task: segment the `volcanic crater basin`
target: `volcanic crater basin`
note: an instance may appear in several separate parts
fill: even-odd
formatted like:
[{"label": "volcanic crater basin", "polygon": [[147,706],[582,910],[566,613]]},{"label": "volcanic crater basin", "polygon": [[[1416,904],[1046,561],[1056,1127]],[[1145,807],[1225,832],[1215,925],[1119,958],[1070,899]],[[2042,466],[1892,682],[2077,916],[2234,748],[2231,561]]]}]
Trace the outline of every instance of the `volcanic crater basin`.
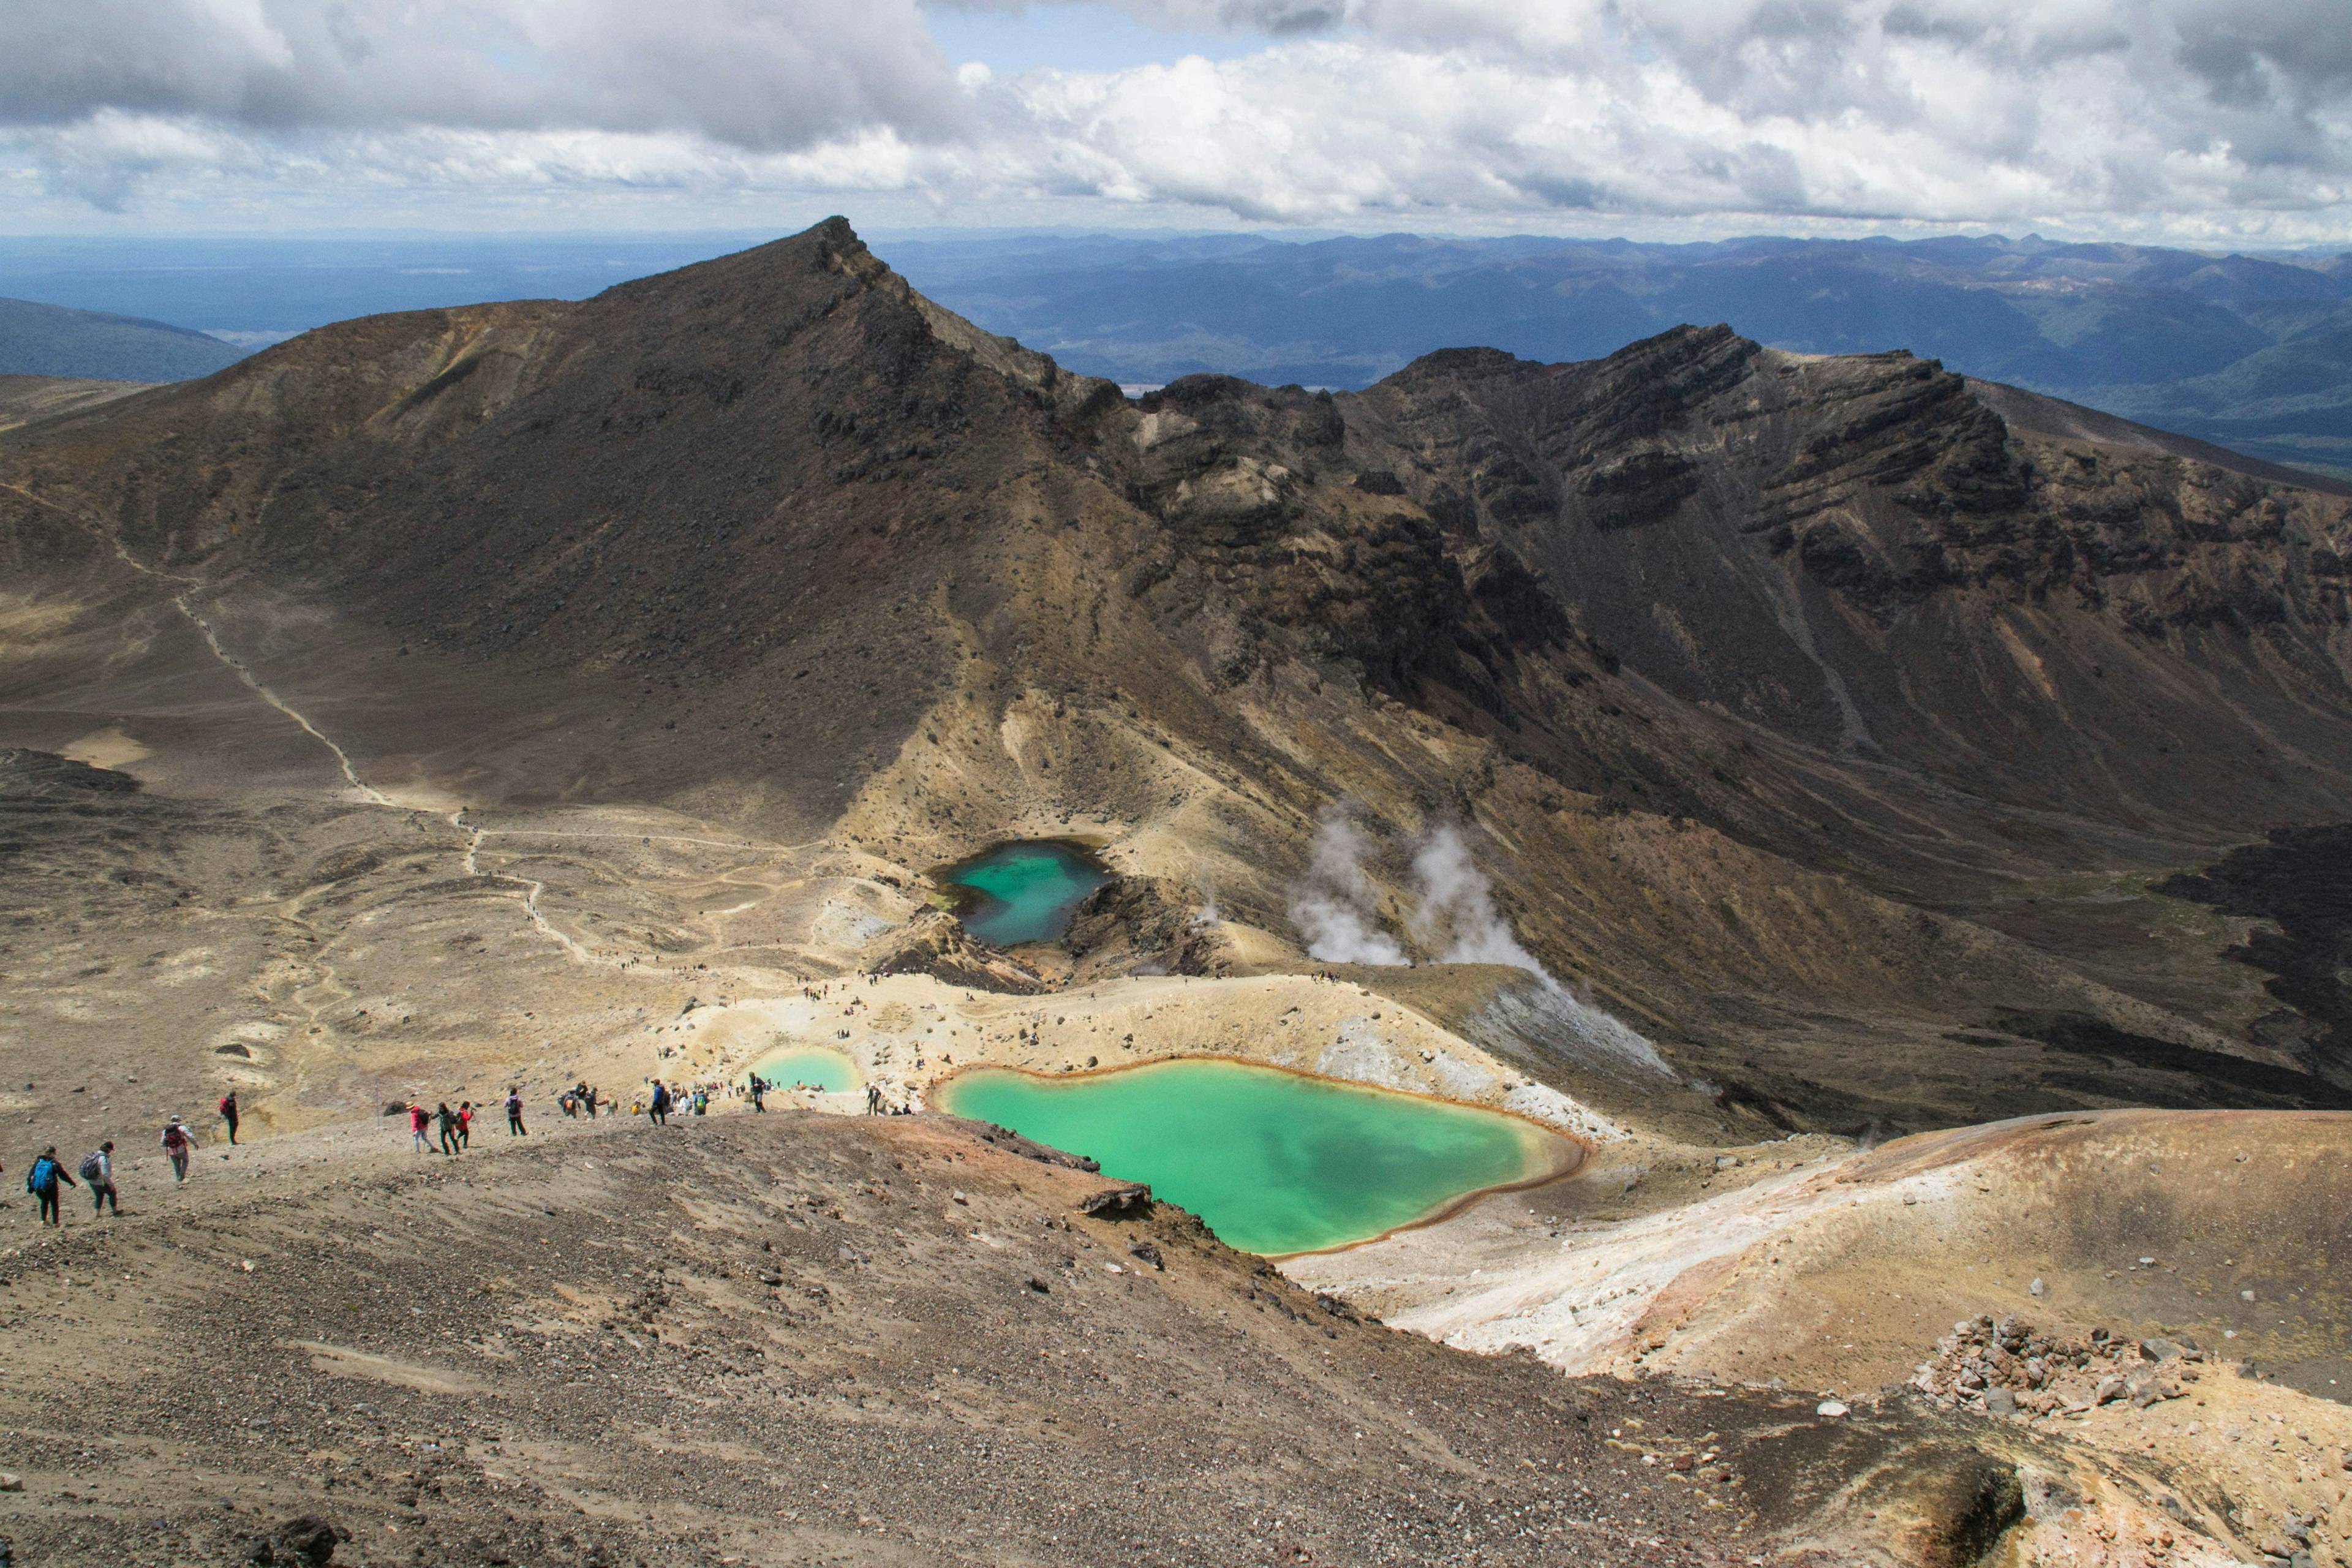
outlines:
[{"label": "volcanic crater basin", "polygon": [[1277,1257],[1325,1250],[1370,1239],[1445,1213],[1479,1194],[1569,1174],[1582,1162],[1580,1144],[1516,1116],[1245,1063],[1198,1059],[1160,1062],[1066,1079],[985,1067],[957,1075],[938,1087],[934,1100],[953,1114],[1000,1124],[1043,1143],[1096,1158],[1107,1174],[1149,1184],[1158,1194],[1199,1215],[1220,1238],[1240,1250]]},{"label": "volcanic crater basin", "polygon": [[999,948],[1057,941],[1068,928],[1076,906],[1114,877],[1085,846],[1064,840],[1034,840],[1003,843],[940,870],[937,879],[957,890],[957,913],[971,934]]}]

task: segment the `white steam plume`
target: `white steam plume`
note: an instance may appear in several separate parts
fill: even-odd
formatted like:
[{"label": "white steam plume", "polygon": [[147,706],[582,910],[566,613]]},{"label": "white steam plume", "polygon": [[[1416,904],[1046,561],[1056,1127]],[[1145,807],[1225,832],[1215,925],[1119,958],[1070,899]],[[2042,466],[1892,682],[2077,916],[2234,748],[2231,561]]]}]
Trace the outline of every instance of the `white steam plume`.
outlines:
[{"label": "white steam plume", "polygon": [[1375,927],[1375,895],[1361,866],[1370,847],[1363,835],[1343,814],[1327,814],[1316,837],[1311,862],[1288,910],[1293,923],[1307,939],[1307,955],[1328,962],[1392,966],[1409,963],[1399,942]]},{"label": "white steam plume", "polygon": [[[1533,1033],[1552,1038],[1579,1057],[1671,1078],[1676,1076],[1649,1041],[1608,1013],[1585,1003],[1548,972],[1517,937],[1496,904],[1490,881],[1475,865],[1464,834],[1453,825],[1441,825],[1424,837],[1412,861],[1414,903],[1405,929],[1419,948],[1444,963],[1498,964],[1523,970],[1539,981],[1542,994],[1510,1004],[1507,1010],[1535,1009],[1524,1021]],[[1336,962],[1391,965],[1411,962],[1398,942],[1376,927],[1375,893],[1361,867],[1370,847],[1366,836],[1341,814],[1327,816],[1318,834],[1310,868],[1290,910],[1293,921],[1308,938],[1308,956]]]},{"label": "white steam plume", "polygon": [[1439,962],[1501,964],[1522,969],[1550,979],[1541,964],[1518,941],[1495,906],[1489,879],[1475,867],[1466,842],[1458,828],[1447,824],[1429,833],[1414,858],[1412,867],[1417,886],[1417,903],[1408,923],[1408,931],[1424,952],[1438,952]]}]

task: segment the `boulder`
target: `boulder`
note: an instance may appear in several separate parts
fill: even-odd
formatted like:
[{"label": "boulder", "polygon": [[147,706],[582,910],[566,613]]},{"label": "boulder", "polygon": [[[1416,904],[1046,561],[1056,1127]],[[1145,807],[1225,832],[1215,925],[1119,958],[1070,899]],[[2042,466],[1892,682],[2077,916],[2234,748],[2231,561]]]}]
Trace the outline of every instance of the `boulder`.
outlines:
[{"label": "boulder", "polygon": [[1152,1195],[1149,1184],[1128,1183],[1099,1190],[1080,1200],[1077,1205],[1078,1212],[1088,1215],[1140,1214],[1149,1212],[1152,1203]]},{"label": "boulder", "polygon": [[266,1536],[254,1537],[247,1546],[247,1560],[253,1563],[295,1565],[299,1568],[322,1568],[332,1562],[338,1544],[352,1538],[349,1529],[317,1515],[303,1515],[286,1521]]}]

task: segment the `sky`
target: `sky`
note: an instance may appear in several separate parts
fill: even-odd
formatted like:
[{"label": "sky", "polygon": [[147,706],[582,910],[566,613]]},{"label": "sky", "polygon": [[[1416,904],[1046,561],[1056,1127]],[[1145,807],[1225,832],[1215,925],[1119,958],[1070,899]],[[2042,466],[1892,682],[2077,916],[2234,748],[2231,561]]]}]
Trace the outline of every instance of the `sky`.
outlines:
[{"label": "sky", "polygon": [[793,230],[836,211],[870,228],[1055,226],[1620,235],[2039,233],[2221,247],[2352,246],[2352,34],[2342,0],[12,0],[0,7],[0,231],[20,234],[315,234],[413,228],[481,231]]}]

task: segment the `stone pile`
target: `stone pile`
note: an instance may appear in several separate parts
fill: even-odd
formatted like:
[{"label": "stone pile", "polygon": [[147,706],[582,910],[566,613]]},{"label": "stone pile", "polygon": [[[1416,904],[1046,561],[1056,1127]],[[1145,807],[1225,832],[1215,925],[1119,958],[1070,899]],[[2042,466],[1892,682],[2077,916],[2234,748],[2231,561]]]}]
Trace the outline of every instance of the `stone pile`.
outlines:
[{"label": "stone pile", "polygon": [[2097,1327],[2082,1335],[2039,1329],[2022,1317],[1962,1319],[1937,1344],[1936,1355],[1917,1367],[1910,1384],[1946,1408],[1968,1408],[2000,1415],[2082,1414],[2119,1399],[2140,1408],[2181,1394],[2183,1382],[2196,1379],[2206,1354],[2187,1338],[2127,1340]]}]

